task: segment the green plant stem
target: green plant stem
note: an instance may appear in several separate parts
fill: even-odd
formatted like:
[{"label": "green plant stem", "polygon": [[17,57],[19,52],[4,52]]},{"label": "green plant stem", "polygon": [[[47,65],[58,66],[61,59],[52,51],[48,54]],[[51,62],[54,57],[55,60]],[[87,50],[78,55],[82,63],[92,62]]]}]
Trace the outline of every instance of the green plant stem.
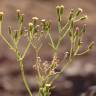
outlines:
[{"label": "green plant stem", "polygon": [[0,35],[3,40],[9,47],[9,48],[15,52],[16,52],[15,48],[9,43],[5,37],[1,34],[2,35]]},{"label": "green plant stem", "polygon": [[19,32],[18,30],[19,36],[18,35],[17,45],[21,37],[20,35],[22,30],[23,23],[20,23]]},{"label": "green plant stem", "polygon": [[24,66],[23,62],[24,58],[22,58],[18,49],[18,45],[15,44],[16,48],[16,54],[19,61],[20,65],[21,74],[23,82],[30,96],[33,96],[30,88],[26,79],[24,71]]},{"label": "green plant stem", "polygon": [[61,29],[62,29],[61,25],[61,21],[56,20],[58,21],[58,32],[61,33]]},{"label": "green plant stem", "polygon": [[67,22],[63,28],[62,28],[61,32],[63,32],[66,28],[70,22],[68,20]]},{"label": "green plant stem", "polygon": [[0,21],[0,35],[3,40],[10,48],[12,50],[15,52],[16,51],[14,47],[13,49],[13,47],[8,41],[2,34],[1,30],[2,28],[1,29],[2,23],[2,21]]},{"label": "green plant stem", "polygon": [[76,54],[74,55],[80,56],[86,54],[90,51],[88,48],[87,50],[81,53]]},{"label": "green plant stem", "polygon": [[74,56],[76,56],[80,48],[80,46],[77,46],[77,47],[74,53]]},{"label": "green plant stem", "polygon": [[[41,65],[38,66],[37,62],[38,63],[36,60],[37,68],[38,78],[42,79],[42,75],[41,77],[39,66]],[[39,54],[39,49],[34,51],[36,51],[36,58],[38,58]]]},{"label": "green plant stem", "polygon": [[51,42],[53,48],[55,48],[53,40],[51,35],[49,31],[48,30],[48,34]]},{"label": "green plant stem", "polygon": [[0,22],[0,35],[3,40],[9,47],[9,48],[15,52],[16,52],[15,48],[13,47],[3,35],[1,31],[2,22]]},{"label": "green plant stem", "polygon": [[33,96],[31,91],[28,85],[28,83],[25,77],[24,69],[24,65],[22,59],[20,62],[20,69],[21,71],[22,79],[27,90],[30,96]]},{"label": "green plant stem", "polygon": [[40,94],[40,87],[39,89],[38,96],[40,96],[41,92]]},{"label": "green plant stem", "polygon": [[29,47],[30,49],[31,41],[29,41],[25,50],[22,56],[22,60],[26,55],[27,54]]},{"label": "green plant stem", "polygon": [[2,32],[1,33],[2,30],[1,26],[2,28],[2,21],[0,21],[0,36]]},{"label": "green plant stem", "polygon": [[58,51],[58,48],[61,42],[64,38],[70,29],[70,26],[60,38],[58,41],[56,48]]}]

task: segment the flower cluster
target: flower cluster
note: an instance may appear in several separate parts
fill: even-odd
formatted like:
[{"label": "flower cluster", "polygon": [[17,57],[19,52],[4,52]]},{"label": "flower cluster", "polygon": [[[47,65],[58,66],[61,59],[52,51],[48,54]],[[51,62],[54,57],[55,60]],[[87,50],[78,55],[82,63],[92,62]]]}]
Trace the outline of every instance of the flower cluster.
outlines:
[{"label": "flower cluster", "polygon": [[[40,88],[39,89],[38,96],[50,96],[51,92],[50,91],[53,85],[52,85],[55,79],[57,79],[64,71],[64,69],[70,65],[76,56],[82,55],[88,53],[92,48],[94,44],[93,40],[84,51],[80,53],[79,49],[80,50],[83,46],[83,42],[84,43],[82,39],[86,32],[86,24],[84,24],[82,28],[77,27],[77,22],[82,21],[88,18],[86,14],[85,16],[83,13],[83,11],[81,8],[75,9],[71,9],[68,19],[65,25],[62,24],[63,21],[62,20],[64,13],[64,6],[62,5],[56,7],[57,17],[58,34],[59,34],[57,39],[55,42],[54,39],[51,33],[51,22],[48,22],[50,21],[44,19],[40,20],[39,18],[35,17],[32,18],[31,22],[29,22],[28,26],[29,27],[25,30],[23,26],[24,20],[24,14],[21,14],[21,12],[18,8],[18,10],[16,10],[17,14],[18,25],[18,29],[14,30],[13,30],[11,26],[10,26],[8,31],[12,41],[12,44],[8,41],[2,32],[2,24],[4,12],[0,12],[0,36],[3,40],[15,54],[17,59],[17,60],[20,64],[21,75],[25,86],[30,96],[33,96],[33,93],[32,93],[25,76],[24,69],[24,62],[23,64],[26,55],[30,47],[32,47],[35,49],[36,57],[36,61],[34,65],[34,69],[35,68],[37,72],[37,76],[38,82]],[[66,61],[67,62],[62,62],[63,64],[63,66],[59,73],[54,70],[59,66],[60,66],[60,62],[58,58],[58,53],[59,47],[61,43],[65,39],[63,38],[68,37],[69,40],[71,45],[68,51],[69,52],[66,52],[64,60],[61,61]],[[49,38],[50,40],[49,44],[51,47],[53,51],[53,58],[50,62],[46,60],[47,61],[42,62],[40,55],[39,57],[39,52],[42,46],[43,46],[43,42],[45,38]],[[27,44],[25,49],[23,53],[21,52],[20,51],[18,47],[20,41],[24,35],[27,39]]]}]

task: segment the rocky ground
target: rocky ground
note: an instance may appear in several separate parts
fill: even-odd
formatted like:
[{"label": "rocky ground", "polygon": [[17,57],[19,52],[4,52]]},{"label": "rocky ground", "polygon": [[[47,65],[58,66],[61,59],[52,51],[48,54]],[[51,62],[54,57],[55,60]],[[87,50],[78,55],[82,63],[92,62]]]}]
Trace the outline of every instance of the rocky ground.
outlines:
[{"label": "rocky ground", "polygon": [[[9,38],[8,33],[7,35],[8,25],[10,25],[14,28],[18,27],[17,26],[16,15],[16,9],[20,9],[23,11],[21,12],[25,14],[25,22],[26,20],[25,27],[34,15],[40,18],[44,18],[52,21],[53,33],[56,32],[56,13],[55,9],[56,5],[62,4],[65,6],[65,10],[64,23],[67,21],[65,20],[68,16],[68,12],[69,12],[71,8],[77,8],[79,7],[83,9],[85,14],[87,14],[89,18],[88,20],[83,23],[87,23],[87,32],[85,40],[85,46],[92,40],[94,40],[96,42],[96,26],[96,19],[95,21],[96,13],[96,1],[94,0],[0,0],[0,11],[3,10],[5,14],[4,18],[3,29],[3,31],[8,40]],[[95,92],[95,94],[94,96],[96,96],[96,60],[95,62],[96,54],[96,44],[92,51],[88,54],[84,56],[77,58],[71,66],[65,70],[64,76],[55,82],[56,88],[52,90],[52,96],[93,96],[89,93]],[[20,74],[19,65],[16,61],[14,53],[10,51],[4,42],[0,39],[0,96],[28,96],[28,95],[24,86],[21,79]],[[34,63],[30,63],[34,58],[35,54],[33,49],[30,49],[26,57],[25,62],[25,72],[29,83],[31,88],[34,92],[35,95],[38,89],[37,81],[35,79],[35,73],[33,69],[32,68],[32,64]],[[50,47],[44,45],[40,53],[42,59],[52,60],[52,52],[50,49]],[[62,58],[64,51],[68,46],[67,45],[66,41],[65,41],[60,48],[59,55],[60,58]],[[26,47],[25,42],[21,47],[23,46],[24,48]],[[54,37],[55,39],[57,36],[57,34],[55,34]],[[80,23],[80,26],[82,26],[82,23]],[[46,44],[47,40],[46,40],[44,44]],[[67,47],[64,46],[66,45]]]}]

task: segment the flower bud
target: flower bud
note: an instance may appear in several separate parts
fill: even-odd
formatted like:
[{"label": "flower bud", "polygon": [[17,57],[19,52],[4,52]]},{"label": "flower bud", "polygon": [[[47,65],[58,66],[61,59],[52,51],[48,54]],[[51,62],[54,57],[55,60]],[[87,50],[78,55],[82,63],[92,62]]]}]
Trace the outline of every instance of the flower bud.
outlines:
[{"label": "flower bud", "polygon": [[46,22],[46,20],[44,19],[42,19],[41,22],[43,25],[44,26]]},{"label": "flower bud", "polygon": [[21,14],[20,19],[20,23],[23,23],[24,19],[24,14]]},{"label": "flower bud", "polygon": [[60,6],[56,6],[56,9],[57,15],[60,15]]},{"label": "flower bud", "polygon": [[79,34],[79,27],[76,27],[75,37],[76,36],[80,35]]},{"label": "flower bud", "polygon": [[86,25],[85,23],[82,29],[82,32],[85,33],[86,31]]},{"label": "flower bud", "polygon": [[2,12],[0,12],[0,21],[4,20],[3,19],[3,17],[4,13]]},{"label": "flower bud", "polygon": [[60,7],[60,15],[63,15],[64,11],[64,6],[62,4]]},{"label": "flower bud", "polygon": [[20,9],[18,9],[16,10],[17,14],[18,20],[20,19]]},{"label": "flower bud", "polygon": [[16,30],[16,33],[14,34],[14,38],[17,42],[18,36],[18,32]]},{"label": "flower bud", "polygon": [[46,20],[44,19],[41,20],[43,30],[45,30],[46,24]]},{"label": "flower bud", "polygon": [[70,21],[73,17],[73,13],[74,9],[71,9],[70,16],[69,15],[69,19]]},{"label": "flower bud", "polygon": [[79,19],[82,20],[88,19],[88,16],[86,15],[82,17]]},{"label": "flower bud", "polygon": [[50,29],[50,26],[51,24],[48,20],[47,23],[46,22],[48,29]]},{"label": "flower bud", "polygon": [[32,31],[33,25],[34,24],[30,22],[29,25],[29,31]]},{"label": "flower bud", "polygon": [[9,31],[8,31],[11,36],[12,33],[12,29],[10,25],[8,28]]},{"label": "flower bud", "polygon": [[39,18],[35,17],[32,18],[33,22],[33,25],[36,25],[36,23]]},{"label": "flower bud", "polygon": [[29,25],[29,31],[30,39],[32,39],[33,33],[33,23],[30,22],[28,25]]},{"label": "flower bud", "polygon": [[83,10],[80,8],[79,7],[76,13],[76,17],[77,15],[78,17]]}]

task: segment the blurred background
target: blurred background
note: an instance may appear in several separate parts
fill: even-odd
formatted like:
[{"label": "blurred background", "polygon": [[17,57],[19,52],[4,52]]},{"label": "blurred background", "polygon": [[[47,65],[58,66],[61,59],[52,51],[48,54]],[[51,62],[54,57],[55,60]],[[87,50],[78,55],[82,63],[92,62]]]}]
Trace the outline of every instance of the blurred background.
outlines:
[{"label": "blurred background", "polygon": [[[7,32],[8,32],[8,26],[10,25],[15,29],[17,26],[16,9],[21,9],[22,13],[24,13],[25,18],[25,22],[24,26],[27,27],[28,23],[32,18],[34,16],[36,16],[40,18],[40,19],[44,18],[51,21],[52,23],[52,32],[54,36],[54,38],[57,38],[57,34],[55,33],[57,28],[56,15],[56,11],[55,9],[56,5],[61,5],[61,4],[65,6],[64,25],[66,22],[66,18],[68,18],[68,15],[71,8],[81,8],[84,10],[84,14],[88,14],[88,20],[84,21],[85,22],[80,22],[80,26],[85,23],[87,24],[87,32],[86,37],[84,37],[85,44],[84,47],[86,48],[88,43],[91,41],[95,41],[96,44],[96,1],[96,0],[0,0],[0,11],[4,11],[4,19],[2,32],[3,32],[8,40],[10,38]],[[56,79],[55,86],[56,86],[52,91],[52,96],[96,96],[96,49],[96,45],[95,46],[91,52],[86,55],[76,58],[76,59],[73,64],[66,69],[63,77],[57,80]],[[11,51],[5,43],[0,38],[0,96],[29,96],[25,88],[20,76],[20,71],[18,62],[16,60],[15,54]],[[36,94],[37,94],[38,88],[37,82],[35,78],[35,73],[33,68],[32,67],[33,62],[35,58],[34,48],[33,50],[31,47],[25,59],[25,71],[27,79],[32,91]],[[40,56],[41,56],[43,60],[52,60],[52,51],[48,45],[44,45],[40,52]],[[59,57],[61,60],[63,56],[65,51],[68,46],[67,40],[66,42],[65,40],[60,47],[59,53]],[[21,47],[25,48],[27,44],[23,43]],[[49,41],[47,39],[44,43],[44,44]],[[92,91],[95,95],[91,95]]]}]

